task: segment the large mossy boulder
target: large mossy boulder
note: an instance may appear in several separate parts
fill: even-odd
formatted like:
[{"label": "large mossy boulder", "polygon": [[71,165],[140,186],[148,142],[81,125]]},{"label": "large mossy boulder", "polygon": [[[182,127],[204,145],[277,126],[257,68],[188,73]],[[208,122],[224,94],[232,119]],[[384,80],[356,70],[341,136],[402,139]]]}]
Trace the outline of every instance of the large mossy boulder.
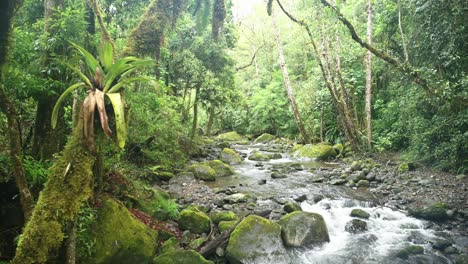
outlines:
[{"label": "large mossy boulder", "polygon": [[414,207],[409,209],[409,214],[417,218],[428,220],[436,221],[440,222],[449,219],[449,215],[447,214],[447,210],[449,209],[447,204],[438,202],[425,207],[419,208]]},{"label": "large mossy boulder", "polygon": [[154,264],[215,264],[211,261],[208,261],[202,256],[200,254],[193,250],[173,250],[160,255],[154,258],[153,263]]},{"label": "large mossy boulder", "polygon": [[229,148],[224,148],[220,155],[220,160],[225,163],[232,165],[240,164],[242,161],[238,153],[237,153],[233,150]]},{"label": "large mossy boulder", "polygon": [[178,222],[179,226],[182,230],[187,230],[191,232],[196,234],[207,233],[210,231],[210,218],[204,213],[200,211],[196,211],[191,209],[186,209],[182,210],[179,216]]},{"label": "large mossy boulder", "polygon": [[232,167],[223,162],[219,160],[212,160],[208,162],[207,161],[207,165],[213,169],[218,177],[229,176],[233,175],[234,173],[234,171]]},{"label": "large mossy boulder", "polygon": [[212,168],[206,164],[199,163],[197,164],[192,165],[189,167],[189,171],[193,173],[195,178],[206,181],[215,181],[216,179],[216,171]]},{"label": "large mossy boulder", "polygon": [[330,241],[328,230],[325,222],[323,218],[320,214],[308,212],[297,211],[288,214],[282,217],[278,222],[282,228],[282,235],[283,241],[287,246],[296,247],[300,247],[309,245],[317,243],[322,243]]},{"label": "large mossy boulder", "polygon": [[267,154],[262,153],[258,151],[252,151],[248,157],[249,160],[258,161],[267,161],[271,159],[271,156]]},{"label": "large mossy boulder", "polygon": [[241,135],[234,131],[230,131],[232,132],[223,133],[218,135],[216,139],[218,140],[229,141],[233,142],[236,141],[242,141],[243,139],[243,137]]},{"label": "large mossy boulder", "polygon": [[280,225],[259,216],[254,215],[250,215],[240,222],[232,233],[230,237],[226,251],[226,256],[229,262],[233,264],[250,263],[274,263],[276,264],[289,263],[286,250],[281,239],[281,229]]},{"label": "large mossy boulder", "polygon": [[275,140],[276,137],[270,134],[266,133],[265,133],[261,135],[254,140],[254,143],[265,143]]},{"label": "large mossy boulder", "polygon": [[210,217],[212,222],[216,224],[222,221],[237,221],[238,219],[237,215],[234,212],[230,211],[224,211],[220,212],[215,212],[211,213]]},{"label": "large mossy boulder", "polygon": [[102,207],[99,210],[96,223],[93,227],[92,235],[95,242],[95,253],[91,258],[90,263],[108,264],[121,263],[150,263],[154,256],[155,251],[157,247],[158,233],[134,218],[124,205],[117,201],[112,199],[107,199],[102,203]]},{"label": "large mossy boulder", "polygon": [[328,160],[336,157],[338,155],[337,154],[333,147],[327,144],[321,143],[319,144],[314,145],[310,144],[307,144],[301,147],[294,152],[296,156],[301,157],[311,158],[319,160]]}]

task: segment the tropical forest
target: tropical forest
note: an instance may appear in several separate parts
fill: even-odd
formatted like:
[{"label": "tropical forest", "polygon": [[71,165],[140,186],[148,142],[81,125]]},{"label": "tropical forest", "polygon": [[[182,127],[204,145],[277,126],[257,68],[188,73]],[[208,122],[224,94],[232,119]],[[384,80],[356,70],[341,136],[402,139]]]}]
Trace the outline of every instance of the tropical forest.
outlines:
[{"label": "tropical forest", "polygon": [[0,0],[0,264],[468,264],[468,4],[462,0]]}]

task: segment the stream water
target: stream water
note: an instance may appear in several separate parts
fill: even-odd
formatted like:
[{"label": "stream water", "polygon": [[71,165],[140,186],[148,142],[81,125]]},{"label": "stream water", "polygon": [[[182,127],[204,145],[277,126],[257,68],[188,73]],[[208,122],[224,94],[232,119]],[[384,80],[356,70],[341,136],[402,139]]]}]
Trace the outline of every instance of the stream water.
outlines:
[{"label": "stream water", "polygon": [[[354,189],[347,187],[316,183],[319,170],[331,170],[341,165],[336,163],[326,163],[292,157],[284,153],[280,153],[283,157],[279,159],[259,162],[246,159],[241,165],[233,166],[236,172],[234,176],[218,178],[216,182],[207,182],[208,187],[219,188],[230,186],[237,186],[241,192],[254,194],[257,198],[257,204],[264,204],[270,208],[281,208],[281,200],[287,201],[304,195],[308,198],[301,203],[302,210],[310,212],[319,213],[324,217],[330,236],[330,242],[325,244],[309,248],[295,249],[289,249],[289,263],[326,264],[414,263],[441,264],[452,262],[432,249],[431,241],[435,240],[439,234],[432,230],[427,228],[428,222],[410,217],[404,213],[379,205],[379,199],[364,189]],[[355,208],[362,209],[370,214],[370,218],[366,220],[368,229],[365,233],[351,234],[345,231],[345,226],[352,218],[349,213]],[[425,250],[423,255],[411,256],[407,259],[402,259],[395,256],[398,251],[412,244],[423,246]],[[292,166],[300,169],[288,172],[286,178],[272,179],[270,175],[272,169],[287,168]],[[245,157],[255,150],[259,151],[264,145],[252,145],[248,146],[232,146]],[[273,258],[268,264],[277,264]],[[272,152],[260,151],[266,153]]]}]

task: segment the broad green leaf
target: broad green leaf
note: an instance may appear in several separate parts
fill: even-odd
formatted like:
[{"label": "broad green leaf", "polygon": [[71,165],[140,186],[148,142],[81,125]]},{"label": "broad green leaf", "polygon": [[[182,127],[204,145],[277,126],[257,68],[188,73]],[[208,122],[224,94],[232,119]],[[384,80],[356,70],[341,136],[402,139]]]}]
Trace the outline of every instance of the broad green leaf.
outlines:
[{"label": "broad green leaf", "polygon": [[79,69],[68,63],[60,60],[56,60],[59,62],[63,64],[75,72],[82,80],[85,84],[91,88],[93,87],[92,83],[91,82],[87,76],[81,71]]},{"label": "broad green leaf", "polygon": [[84,87],[87,85],[84,83],[79,83],[75,84],[66,89],[61,95],[57,101],[52,112],[51,122],[52,128],[55,128],[57,123],[58,115],[58,113],[60,106],[65,98],[71,93],[75,90],[82,87]]},{"label": "broad green leaf", "polygon": [[115,115],[115,119],[117,134],[117,138],[118,144],[120,148],[124,148],[127,136],[127,131],[125,119],[124,114],[124,107],[122,99],[120,94],[118,93],[106,93],[111,102],[112,103]]},{"label": "broad green leaf", "polygon": [[120,81],[109,89],[108,93],[113,93],[118,92],[120,88],[125,85],[133,82],[144,81],[150,81],[150,77],[146,76],[141,76],[139,77],[133,77],[125,79]]},{"label": "broad green leaf", "polygon": [[108,70],[112,67],[113,61],[113,49],[111,44],[109,43],[105,43],[101,50],[100,55],[100,59],[102,63],[106,70]]},{"label": "broad green leaf", "polygon": [[84,59],[86,64],[87,65],[91,75],[94,75],[96,68],[98,68],[103,72],[101,68],[97,59],[90,53],[87,50],[80,46],[70,41],[71,44],[80,52]]},{"label": "broad green leaf", "polygon": [[106,93],[116,78],[123,73],[128,70],[132,68],[132,65],[130,64],[129,63],[138,59],[132,57],[128,57],[119,60],[115,63],[112,66],[107,72],[105,78],[105,85],[103,91]]}]

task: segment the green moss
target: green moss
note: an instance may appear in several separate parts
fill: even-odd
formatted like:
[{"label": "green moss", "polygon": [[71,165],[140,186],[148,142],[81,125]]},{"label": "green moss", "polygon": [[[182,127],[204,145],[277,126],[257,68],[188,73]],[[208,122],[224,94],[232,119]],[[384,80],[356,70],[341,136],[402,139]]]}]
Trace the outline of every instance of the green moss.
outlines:
[{"label": "green moss", "polygon": [[405,162],[406,163],[401,163],[398,168],[398,171],[401,173],[405,173],[409,171],[413,171],[415,168],[414,164],[413,163]]},{"label": "green moss", "polygon": [[164,242],[161,248],[161,254],[162,254],[166,253],[170,251],[179,250],[180,248],[179,241],[174,237],[172,237]]},{"label": "green moss", "polygon": [[296,211],[302,211],[302,209],[300,205],[298,203],[294,202],[289,202],[285,204],[283,208],[285,212],[290,213]]},{"label": "green moss", "polygon": [[153,258],[157,245],[158,233],[137,220],[131,214],[124,205],[117,201],[112,199],[106,199],[103,203],[101,208],[98,213],[97,222],[93,228],[93,233],[95,237],[96,244],[95,253],[92,257],[92,263],[147,263]]},{"label": "green moss", "polygon": [[268,142],[273,141],[276,137],[270,134],[266,133],[263,134],[254,140],[254,143],[264,143]]},{"label": "green moss", "polygon": [[211,228],[210,225],[210,219],[205,213],[197,211],[193,211],[188,209],[185,209],[180,213],[178,223],[179,223],[179,227],[183,230],[188,230],[193,233],[199,234],[201,233],[205,233],[209,232]]},{"label": "green moss", "polygon": [[367,219],[370,217],[370,214],[365,211],[361,209],[353,209],[350,214],[351,217],[357,217]]},{"label": "green moss", "polygon": [[426,207],[422,208],[413,208],[409,210],[409,213],[414,216],[420,218],[428,220],[439,221],[444,221],[448,219],[449,218],[446,212],[449,208],[447,204],[438,202],[439,203],[434,203]]},{"label": "green moss", "polygon": [[229,211],[223,211],[221,212],[216,212],[211,214],[210,217],[213,223],[217,224],[218,223],[221,221],[237,221],[238,219],[237,215],[233,212]]},{"label": "green moss", "polygon": [[243,137],[236,132],[234,131],[230,132],[229,132],[218,135],[217,138],[218,140],[231,141],[242,141],[243,139]]},{"label": "green moss", "polygon": [[38,201],[35,207],[31,218],[25,227],[23,233],[20,238],[13,264],[34,263],[45,263],[52,252],[57,250],[61,246],[64,236],[62,225],[69,220],[73,220],[79,211],[84,202],[91,196],[93,184],[93,174],[92,169],[94,162],[94,158],[83,144],[82,135],[82,122],[79,122],[67,144],[59,157],[51,168],[48,180],[43,190],[40,194]]},{"label": "green moss", "polygon": [[253,151],[248,157],[249,160],[260,161],[267,161],[271,159],[271,156],[267,154],[263,154],[263,153],[257,151]]},{"label": "green moss", "polygon": [[229,148],[224,148],[220,155],[220,160],[228,164],[239,164],[243,161],[242,160],[239,155],[233,150]]},{"label": "green moss", "polygon": [[206,243],[207,238],[205,237],[201,237],[199,238],[198,238],[194,240],[189,243],[189,247],[192,249],[196,249],[195,250],[199,248],[205,241]]},{"label": "green moss", "polygon": [[296,211],[283,216],[278,222],[282,228],[282,238],[286,245],[291,246],[297,247],[304,246],[314,243],[318,243],[329,242],[330,240],[327,227],[325,221],[321,215],[316,213]]},{"label": "green moss", "polygon": [[326,160],[337,157],[337,154],[333,148],[332,146],[325,144],[320,144],[313,145],[309,144],[305,145],[298,149],[295,153],[298,157],[301,157],[314,158],[318,160]]},{"label": "green moss", "polygon": [[424,252],[424,248],[421,246],[415,245],[411,245],[402,250],[397,253],[397,257],[401,258],[406,259],[411,255],[423,254]]},{"label": "green moss", "polygon": [[224,232],[226,230],[230,229],[236,225],[238,221],[236,220],[232,220],[230,221],[221,221],[218,223],[218,227],[220,232]]},{"label": "green moss", "polygon": [[208,167],[209,166],[216,172],[216,176],[222,177],[225,176],[229,176],[234,174],[234,172],[233,168],[219,160],[212,160],[207,163]]},{"label": "green moss", "polygon": [[293,146],[291,150],[291,152],[294,152],[303,147],[303,145],[301,144],[297,144],[293,145]]},{"label": "green moss", "polygon": [[333,148],[338,155],[338,156],[342,157],[344,153],[343,150],[344,152],[344,148],[342,144],[336,144],[332,146],[334,147]]},{"label": "green moss", "polygon": [[205,259],[199,254],[196,251],[192,250],[177,250],[175,251],[171,251],[158,256],[153,260],[153,264],[215,264],[211,261],[209,261]]},{"label": "green moss", "polygon": [[207,181],[215,181],[216,179],[216,171],[207,165],[206,164],[198,163],[200,164],[195,164],[189,167],[189,171],[193,173],[195,177],[195,178]]},{"label": "green moss", "polygon": [[170,172],[160,172],[157,174],[157,178],[162,181],[167,181],[171,180],[174,176],[174,174]]}]

